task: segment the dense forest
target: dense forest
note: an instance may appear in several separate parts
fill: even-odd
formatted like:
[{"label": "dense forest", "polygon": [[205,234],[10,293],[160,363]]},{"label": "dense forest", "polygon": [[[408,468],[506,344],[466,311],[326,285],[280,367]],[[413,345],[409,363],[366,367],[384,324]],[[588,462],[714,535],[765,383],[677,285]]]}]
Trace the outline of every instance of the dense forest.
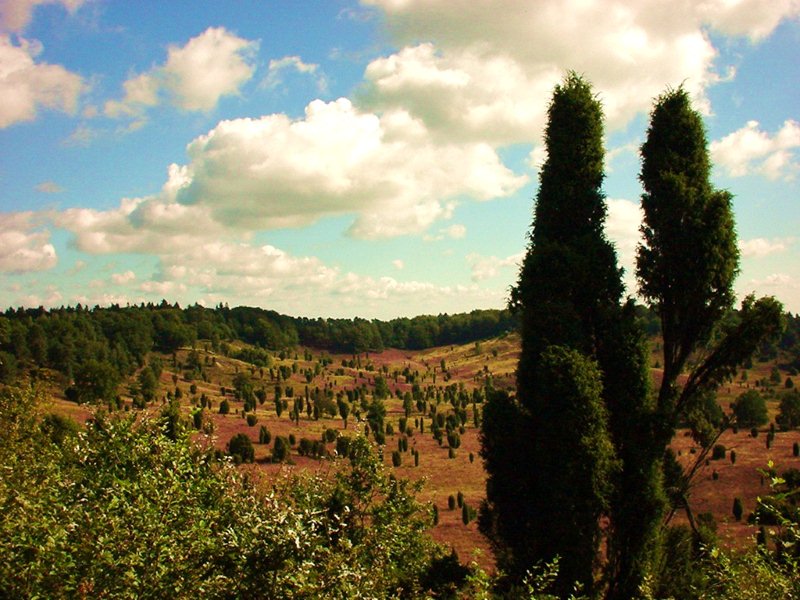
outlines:
[{"label": "dense forest", "polygon": [[517,329],[514,314],[507,310],[478,310],[465,314],[413,317],[384,321],[360,319],[316,319],[291,317],[260,308],[218,306],[212,309],[196,305],[185,308],[164,301],[157,305],[95,307],[91,309],[80,306],[55,309],[8,309],[0,318],[0,382],[12,382],[21,370],[44,367],[54,370],[71,380],[86,370],[111,369],[114,377],[126,377],[143,365],[148,353],[154,350],[169,353],[203,340],[216,351],[227,352],[231,342],[240,341],[263,349],[274,350],[303,346],[329,352],[356,353],[382,350],[387,347],[412,350],[444,345],[465,343],[497,336]]}]

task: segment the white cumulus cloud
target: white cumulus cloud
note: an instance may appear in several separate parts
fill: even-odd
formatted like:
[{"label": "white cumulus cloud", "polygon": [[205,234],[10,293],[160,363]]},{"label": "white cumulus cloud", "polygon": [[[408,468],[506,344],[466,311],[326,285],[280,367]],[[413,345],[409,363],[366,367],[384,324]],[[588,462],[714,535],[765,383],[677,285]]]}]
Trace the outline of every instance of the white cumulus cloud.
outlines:
[{"label": "white cumulus cloud", "polygon": [[619,255],[619,261],[628,273],[632,272],[635,256],[636,247],[640,239],[640,228],[643,216],[639,202],[622,199],[608,198],[607,203],[608,214],[606,224],[606,232],[610,241],[614,243]]},{"label": "white cumulus cloud", "polygon": [[704,109],[709,110],[705,89],[722,78],[716,69],[717,52],[708,33],[709,28],[756,41],[771,33],[781,20],[799,14],[800,6],[795,0],[682,0],[666,3],[661,0],[624,1],[542,0],[535,3],[515,1],[479,2],[472,0],[362,0],[384,11],[388,28],[404,47],[394,54],[374,60],[367,68],[363,100],[369,107],[406,107],[435,131],[450,138],[481,139],[505,143],[538,140],[545,121],[545,108],[553,85],[568,68],[583,74],[593,83],[602,100],[610,128],[628,123],[635,115],[648,110],[651,102],[666,86],[684,84]]},{"label": "white cumulus cloud", "polygon": [[424,125],[402,111],[389,111],[381,115],[359,110],[344,98],[328,103],[316,99],[307,106],[303,119],[292,120],[283,114],[268,115],[258,119],[239,119],[221,122],[210,132],[188,145],[189,163],[182,170],[184,180],[176,196],[182,204],[209,208],[215,220],[235,229],[260,229],[306,225],[325,215],[353,213],[358,215],[348,233],[359,238],[388,237],[423,231],[436,220],[449,218],[459,197],[487,200],[510,195],[528,181],[505,167],[494,149],[484,143],[456,144],[438,143],[431,139]]},{"label": "white cumulus cloud", "polygon": [[525,255],[525,251],[503,258],[499,258],[495,256],[483,256],[476,253],[470,253],[466,258],[472,273],[471,278],[475,282],[492,278],[499,274],[501,269],[512,267],[518,269]]},{"label": "white cumulus cloud", "polygon": [[3,30],[16,32],[23,31],[28,25],[32,19],[35,6],[48,4],[53,5],[60,5],[73,14],[80,6],[84,4],[85,0],[0,0],[0,26]]},{"label": "white cumulus cloud", "polygon": [[778,239],[770,240],[763,238],[755,238],[748,240],[739,240],[738,244],[742,257],[747,258],[761,258],[772,255],[784,253],[794,241],[790,239]]},{"label": "white cumulus cloud", "polygon": [[794,178],[800,167],[795,152],[800,146],[800,123],[793,120],[786,120],[781,128],[773,136],[762,130],[758,122],[753,120],[748,122],[744,127],[710,144],[710,150],[714,163],[725,170],[730,176],[737,177],[753,174],[759,174],[773,180]]},{"label": "white cumulus cloud", "polygon": [[312,63],[306,63],[298,56],[286,56],[279,59],[271,59],[268,66],[268,73],[261,85],[266,88],[273,89],[278,87],[284,83],[284,75],[287,71],[291,71],[312,77],[316,83],[317,87],[320,92],[327,92],[327,79],[323,74],[319,72],[319,65]]},{"label": "white cumulus cloud", "polygon": [[184,46],[170,45],[165,63],[146,72],[132,76],[123,85],[125,94],[121,100],[109,100],[105,106],[105,114],[111,118],[124,117],[141,118],[146,109],[160,103],[164,93],[175,106],[188,111],[211,111],[223,96],[238,94],[242,86],[251,79],[255,70],[254,57],[259,43],[241,38],[221,27],[212,28],[189,40]]},{"label": "white cumulus cloud", "polygon": [[50,232],[36,230],[35,216],[30,212],[22,213],[0,213],[0,272],[13,273],[19,273],[48,270],[57,264],[57,256],[54,246],[49,242]]},{"label": "white cumulus cloud", "polygon": [[41,52],[41,47],[38,43],[22,39],[17,46],[8,36],[0,35],[0,96],[3,100],[0,104],[0,128],[4,128],[19,122],[35,120],[39,107],[57,110],[72,114],[77,110],[78,101],[85,88],[84,80],[78,75],[67,70],[63,66],[36,62],[35,58]]},{"label": "white cumulus cloud", "polygon": [[36,191],[43,193],[50,194],[55,194],[63,192],[65,190],[60,185],[52,181],[45,181],[40,183],[35,186]]},{"label": "white cumulus cloud", "polygon": [[122,273],[116,273],[112,274],[111,278],[112,282],[116,285],[124,285],[130,283],[136,279],[136,275],[133,271],[129,270]]}]

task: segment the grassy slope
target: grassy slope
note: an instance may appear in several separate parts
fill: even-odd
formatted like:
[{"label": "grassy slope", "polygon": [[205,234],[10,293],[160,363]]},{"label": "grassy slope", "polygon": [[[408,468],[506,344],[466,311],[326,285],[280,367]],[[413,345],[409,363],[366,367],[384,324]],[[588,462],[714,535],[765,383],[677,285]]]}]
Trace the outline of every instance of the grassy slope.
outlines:
[{"label": "grassy slope", "polygon": [[[404,393],[412,388],[400,373],[396,379],[393,374],[408,369],[419,374],[421,388],[434,385],[462,384],[469,391],[484,384],[486,374],[491,374],[496,388],[512,388],[520,343],[515,335],[474,344],[413,351],[390,350],[360,356],[362,367],[371,362],[375,370],[342,367],[342,360],[349,361],[352,355],[330,355],[332,362],[309,384],[309,388],[331,386],[334,391],[373,384],[375,374],[386,368],[390,391]],[[484,474],[480,458],[478,430],[473,426],[471,404],[465,434],[454,459],[449,459],[446,442],[440,447],[430,434],[430,418],[425,419],[425,434],[416,430],[409,440],[409,449],[417,448],[421,463],[415,468],[412,453],[403,454],[403,464],[395,470],[402,477],[427,480],[420,499],[437,504],[441,520],[432,532],[434,538],[453,546],[464,562],[476,558],[483,567],[491,567],[493,562],[488,543],[480,534],[474,521],[466,526],[461,522],[461,510],[448,511],[448,496],[461,491],[470,506],[477,508],[484,497]],[[727,459],[710,462],[698,475],[691,499],[695,513],[711,511],[718,521],[720,538],[727,545],[740,546],[754,534],[754,529],[743,521],[735,523],[731,511],[734,496],[742,499],[746,515],[754,508],[756,497],[770,492],[757,471],[772,459],[780,470],[791,467],[800,468],[800,459],[792,457],[792,443],[800,440],[799,432],[777,432],[772,448],[766,449],[766,429],[756,438],[752,438],[749,431],[725,432],[719,442],[738,453],[735,466]],[[288,410],[277,418],[274,402],[275,381],[270,380],[268,369],[253,372],[254,387],[266,387],[267,401],[257,408],[258,423],[250,428],[241,416],[242,404],[228,396],[232,414],[218,415],[222,386],[230,389],[237,370],[250,371],[251,365],[210,352],[200,343],[201,360],[211,362],[204,367],[207,380],[186,381],[172,365],[172,357],[162,356],[165,368],[160,381],[162,394],[175,388],[174,375],[178,376],[177,385],[183,392],[183,403],[188,413],[190,404],[203,392],[213,400],[213,410],[206,412],[215,425],[215,445],[223,450],[234,433],[245,432],[257,443],[259,426],[266,425],[272,434],[319,439],[325,428],[334,428],[346,434],[342,419],[323,417],[316,421],[303,414],[298,425],[288,419]],[[284,469],[310,469],[324,472],[331,468],[329,462],[293,455],[294,466],[269,463],[270,447],[255,444],[257,466],[268,476]],[[758,379],[768,378],[772,364],[761,364],[750,370],[747,382],[738,380],[720,390],[719,402],[727,411],[729,403]],[[302,394],[306,383],[303,370],[314,367],[321,355],[312,349],[313,360],[306,362],[300,349],[298,358],[275,359],[273,366],[297,364],[298,370],[282,387],[293,386],[295,394]],[[403,416],[402,401],[395,397],[387,400],[387,422],[393,425],[396,434],[386,437],[385,462],[391,468],[391,452],[397,448],[399,418]],[[686,464],[694,458],[694,444],[686,432],[682,431],[676,437],[673,447]],[[81,421],[90,415],[89,410],[55,397],[56,409]],[[768,401],[772,419],[777,411],[777,398]],[[347,431],[362,427],[351,414]],[[189,351],[183,350],[176,355],[179,363],[184,362]],[[194,398],[189,391],[191,382],[198,386]],[[447,369],[446,377],[441,370],[442,359]],[[450,405],[442,403],[439,410],[446,410]],[[675,522],[681,522],[684,516],[678,515]],[[410,421],[419,416],[415,410]]]}]

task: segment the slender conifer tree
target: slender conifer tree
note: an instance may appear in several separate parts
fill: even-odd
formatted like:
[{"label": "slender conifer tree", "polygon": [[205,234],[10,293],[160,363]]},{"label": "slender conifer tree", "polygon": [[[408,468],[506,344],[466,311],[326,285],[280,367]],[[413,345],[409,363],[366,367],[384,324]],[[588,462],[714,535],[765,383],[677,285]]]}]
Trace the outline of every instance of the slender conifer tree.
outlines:
[{"label": "slender conifer tree", "polygon": [[[608,509],[616,466],[609,420],[615,417],[607,408],[606,389],[617,390],[628,364],[617,356],[606,336],[621,333],[621,300],[623,289],[615,251],[603,232],[607,209],[602,189],[604,159],[602,109],[588,82],[572,73],[555,89],[549,109],[545,140],[548,157],[542,169],[530,242],[511,302],[520,310],[522,350],[518,367],[516,402],[506,399],[493,410],[490,402],[485,411],[483,453],[489,477],[483,523],[499,543],[504,569],[519,576],[538,562],[560,556],[558,594],[568,596],[575,581],[590,590],[600,537],[599,516]],[[515,418],[516,442],[501,438],[502,428],[493,423],[495,414]],[[526,496],[519,501],[508,497],[506,489],[520,490]],[[613,370],[610,381],[604,363]],[[512,464],[499,465],[501,456]]]}]

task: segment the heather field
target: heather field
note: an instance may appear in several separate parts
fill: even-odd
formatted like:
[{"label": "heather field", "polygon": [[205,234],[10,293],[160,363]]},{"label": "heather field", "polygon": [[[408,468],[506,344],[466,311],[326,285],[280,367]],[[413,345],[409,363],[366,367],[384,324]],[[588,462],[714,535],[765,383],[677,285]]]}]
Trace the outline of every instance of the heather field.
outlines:
[{"label": "heather field", "polygon": [[[454,548],[463,563],[475,562],[491,570],[495,564],[488,541],[478,530],[474,517],[465,525],[458,502],[460,494],[467,506],[477,511],[485,496],[485,474],[479,453],[480,441],[475,415],[479,424],[483,401],[471,402],[476,390],[481,391],[488,382],[496,388],[513,390],[515,369],[519,351],[519,337],[514,334],[475,343],[445,346],[419,351],[388,349],[380,353],[330,354],[302,348],[273,353],[270,367],[258,367],[211,350],[209,345],[199,341],[194,351],[203,365],[200,377],[190,376],[185,369],[193,349],[184,348],[171,355],[159,355],[164,367],[159,380],[158,398],[147,410],[156,411],[170,398],[178,396],[187,423],[205,396],[210,405],[203,409],[203,420],[210,435],[197,433],[198,442],[212,443],[223,453],[234,434],[245,433],[254,444],[255,465],[241,465],[271,478],[297,469],[328,475],[337,465],[330,458],[299,455],[300,439],[321,440],[325,431],[331,429],[343,437],[365,432],[366,415],[349,414],[346,426],[342,417],[306,412],[305,392],[313,399],[314,389],[325,390],[334,398],[361,388],[366,390],[366,401],[372,401],[376,377],[384,378],[390,394],[384,401],[388,434],[382,447],[384,463],[399,477],[425,481],[419,499],[438,509],[438,522],[430,532],[433,538]],[[757,528],[747,522],[747,515],[754,509],[757,497],[769,494],[769,482],[762,474],[771,460],[779,471],[800,467],[800,458],[793,456],[792,445],[800,440],[800,431],[776,431],[769,448],[766,443],[770,425],[766,425],[753,438],[751,429],[725,430],[716,442],[726,447],[725,458],[703,460],[691,488],[690,505],[695,514],[712,513],[720,540],[725,547],[742,548],[751,544]],[[466,418],[457,448],[450,453],[446,436],[440,444],[431,433],[432,416],[454,414],[454,404],[444,399],[448,389],[465,399]],[[719,390],[718,403],[727,412],[738,395],[769,379],[774,363],[759,363]],[[680,429],[672,445],[680,463],[687,467],[694,463],[702,450],[687,429]],[[243,401],[236,399],[235,378],[243,372],[256,390],[263,389],[267,398],[246,414]],[[69,402],[54,389],[54,409],[81,422],[92,416],[89,407]],[[422,412],[415,403],[406,421],[410,430],[400,433],[400,421],[405,417],[404,396],[414,394],[430,395]],[[273,443],[278,435],[295,442],[287,461],[272,462]],[[777,394],[786,382],[782,378],[780,386],[764,389],[771,423],[778,410]],[[745,517],[735,521],[731,508],[735,497],[742,501]],[[288,405],[278,416],[275,403],[275,387],[281,387],[281,399]],[[296,397],[304,400],[299,420],[289,416]],[[269,430],[272,444],[258,443],[261,426]],[[655,351],[652,371],[655,382],[661,378]],[[224,399],[230,406],[229,414],[220,414],[219,407]],[[336,444],[330,441],[324,446],[329,456],[334,454]],[[120,387],[125,409],[130,409],[131,400]],[[400,452],[400,466],[393,466],[392,452]],[[683,512],[675,513],[674,523],[687,521]],[[255,415],[257,421],[249,426],[245,414]],[[449,497],[456,499],[455,509],[448,508]],[[407,440],[407,451],[401,451],[401,438]],[[243,345],[231,346],[229,355]]]}]

